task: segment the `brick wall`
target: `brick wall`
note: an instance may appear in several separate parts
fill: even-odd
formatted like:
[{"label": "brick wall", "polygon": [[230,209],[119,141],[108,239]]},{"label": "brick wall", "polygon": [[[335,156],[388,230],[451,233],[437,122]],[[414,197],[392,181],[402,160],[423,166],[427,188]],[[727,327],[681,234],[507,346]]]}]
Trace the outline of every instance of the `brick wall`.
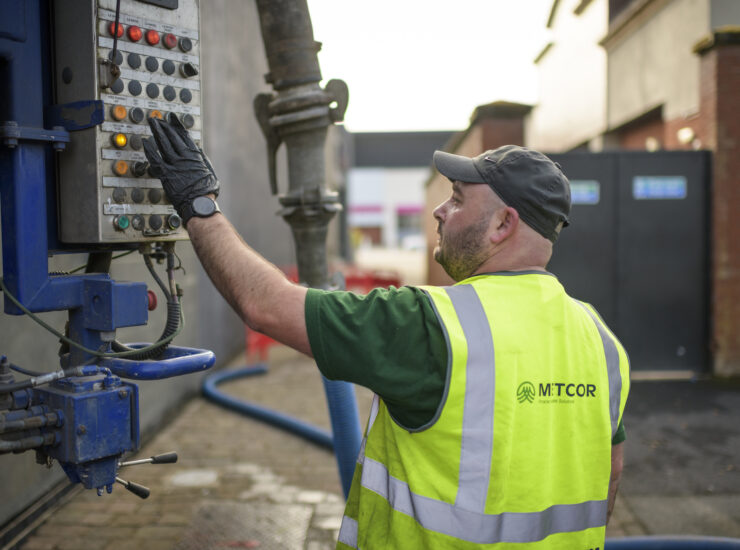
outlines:
[{"label": "brick wall", "polygon": [[711,332],[715,374],[721,376],[740,376],[740,221],[737,216],[740,211],[740,92],[740,31],[715,32],[713,36],[697,45],[696,50],[701,57],[701,110],[706,116],[702,134],[706,142],[706,148],[713,149],[712,236],[712,323]]}]

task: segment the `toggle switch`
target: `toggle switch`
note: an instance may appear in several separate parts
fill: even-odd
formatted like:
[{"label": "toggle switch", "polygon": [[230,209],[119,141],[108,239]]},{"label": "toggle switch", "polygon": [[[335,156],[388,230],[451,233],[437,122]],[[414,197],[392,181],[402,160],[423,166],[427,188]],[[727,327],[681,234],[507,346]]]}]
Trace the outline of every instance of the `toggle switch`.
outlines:
[{"label": "toggle switch", "polygon": [[187,62],[189,63],[184,63],[180,65],[180,72],[183,77],[188,78],[199,74],[197,67],[191,63]]}]

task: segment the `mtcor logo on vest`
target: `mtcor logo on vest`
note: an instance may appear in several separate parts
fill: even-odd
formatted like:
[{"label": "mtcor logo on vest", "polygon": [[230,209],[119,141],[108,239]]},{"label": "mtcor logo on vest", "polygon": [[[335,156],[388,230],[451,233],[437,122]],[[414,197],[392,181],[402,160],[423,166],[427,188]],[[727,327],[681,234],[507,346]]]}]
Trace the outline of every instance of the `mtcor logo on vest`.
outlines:
[{"label": "mtcor logo on vest", "polygon": [[538,383],[537,389],[531,381],[524,381],[519,385],[516,395],[519,403],[533,403],[538,396],[537,403],[575,403],[575,398],[592,397],[596,397],[596,384],[591,384],[562,382]]}]

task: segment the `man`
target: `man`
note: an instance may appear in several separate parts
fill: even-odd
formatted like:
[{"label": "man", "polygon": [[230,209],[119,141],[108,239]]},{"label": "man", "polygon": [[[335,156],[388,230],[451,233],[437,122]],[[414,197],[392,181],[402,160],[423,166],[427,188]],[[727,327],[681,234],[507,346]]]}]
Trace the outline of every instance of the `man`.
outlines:
[{"label": "man", "polygon": [[621,472],[624,434],[621,421],[629,386],[627,355],[592,307],[568,297],[555,277],[544,270],[561,228],[569,223],[570,184],[557,166],[540,153],[512,145],[471,158],[435,152],[435,167],[452,182],[452,196],[434,211],[440,237],[434,257],[459,284],[446,288],[430,287],[375,290],[366,296],[309,289],[290,283],[281,272],[247,246],[212,204],[220,186],[212,168],[180,124],[150,119],[154,139],[144,144],[151,166],[160,173],[165,192],[184,220],[194,248],[213,282],[247,325],[315,358],[323,375],[364,385],[376,393],[339,536],[338,548],[510,548],[585,549],[601,547]]}]

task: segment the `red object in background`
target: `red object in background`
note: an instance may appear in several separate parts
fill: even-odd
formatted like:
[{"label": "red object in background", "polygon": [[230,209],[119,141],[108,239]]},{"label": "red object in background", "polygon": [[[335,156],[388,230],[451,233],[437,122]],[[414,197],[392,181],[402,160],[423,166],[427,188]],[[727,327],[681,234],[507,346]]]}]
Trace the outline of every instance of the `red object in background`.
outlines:
[{"label": "red object in background", "polygon": [[128,27],[127,35],[130,40],[134,42],[138,42],[143,37],[143,32],[141,28],[137,26],[133,25]]},{"label": "red object in background", "polygon": [[170,33],[167,34],[163,36],[163,42],[166,48],[171,49],[175,48],[178,44],[178,40],[176,36]]},{"label": "red object in background", "polygon": [[148,304],[148,310],[151,311],[157,308],[157,298],[155,293],[151,290],[147,290]]},{"label": "red object in background", "polygon": [[[108,27],[108,30],[111,36],[116,36],[116,26],[115,22],[111,22]],[[117,34],[118,38],[122,37],[124,32],[124,28],[122,24],[118,23]]]},{"label": "red object in background", "polygon": [[160,40],[160,36],[158,32],[154,30],[148,30],[145,35],[146,41],[149,45],[154,45],[158,44]]},{"label": "red object in background", "polygon": [[[396,273],[389,271],[379,271],[365,270],[350,266],[346,266],[339,270],[344,273],[347,290],[363,294],[370,292],[374,288],[394,286],[398,288],[401,284],[400,276]],[[270,347],[279,343],[273,339],[261,333],[252,330],[245,326],[246,358],[246,364],[254,364],[255,354],[260,362],[266,361]],[[290,266],[282,270],[292,282],[298,282],[296,266]]]}]

